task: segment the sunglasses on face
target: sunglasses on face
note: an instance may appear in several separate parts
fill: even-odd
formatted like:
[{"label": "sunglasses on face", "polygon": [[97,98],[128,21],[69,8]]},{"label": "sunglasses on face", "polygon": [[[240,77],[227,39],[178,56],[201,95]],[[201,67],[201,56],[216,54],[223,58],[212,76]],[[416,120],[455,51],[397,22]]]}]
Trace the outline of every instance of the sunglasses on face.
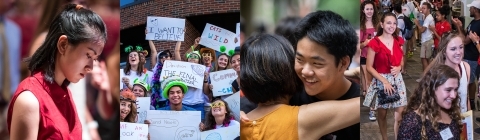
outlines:
[{"label": "sunglasses on face", "polygon": [[199,59],[199,56],[197,55],[192,55],[188,58],[193,59]]},{"label": "sunglasses on face", "polygon": [[222,102],[216,102],[215,104],[215,102],[211,104],[211,105],[212,108],[217,107],[221,107],[226,105]]}]

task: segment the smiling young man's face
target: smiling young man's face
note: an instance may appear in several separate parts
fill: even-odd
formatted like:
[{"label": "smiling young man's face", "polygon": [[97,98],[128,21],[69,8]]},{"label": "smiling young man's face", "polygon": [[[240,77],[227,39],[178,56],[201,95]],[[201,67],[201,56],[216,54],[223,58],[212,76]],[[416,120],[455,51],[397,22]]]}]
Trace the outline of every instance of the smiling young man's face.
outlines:
[{"label": "smiling young man's face", "polygon": [[296,50],[295,67],[296,74],[300,78],[303,83],[306,93],[311,96],[314,96],[330,88],[334,87],[335,81],[344,78],[343,73],[346,70],[339,64],[337,65],[335,61],[335,56],[328,53],[327,47],[321,45],[313,41],[307,37],[305,37],[298,41]]}]

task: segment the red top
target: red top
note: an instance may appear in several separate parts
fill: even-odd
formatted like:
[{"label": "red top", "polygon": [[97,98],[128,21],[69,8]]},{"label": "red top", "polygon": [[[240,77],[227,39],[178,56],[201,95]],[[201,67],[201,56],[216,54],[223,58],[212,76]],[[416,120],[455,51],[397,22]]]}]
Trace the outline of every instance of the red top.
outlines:
[{"label": "red top", "polygon": [[8,109],[8,116],[7,120],[9,133],[11,130],[11,124],[14,105],[16,99],[20,94],[22,92],[27,90],[31,91],[38,100],[39,104],[39,108],[40,118],[38,135],[37,139],[40,140],[52,139],[57,140],[61,139],[68,140],[82,140],[82,127],[76,111],[75,105],[70,92],[66,86],[62,86],[62,87],[55,83],[51,84],[43,79],[45,77],[41,74],[44,72],[38,72],[33,75],[27,78],[20,83],[13,97]]},{"label": "red top", "polygon": [[[450,24],[446,20],[442,22],[441,21],[436,23],[435,26],[436,31],[437,33],[440,37],[445,33],[450,31],[451,29]],[[435,48],[438,48],[439,40],[435,36],[434,41]]]},{"label": "red top", "polygon": [[393,52],[393,56],[391,51],[382,43],[378,37],[374,37],[368,44],[368,45],[376,54],[375,53],[373,68],[379,73],[391,73],[391,66],[399,66],[401,65],[401,61],[403,57],[403,52],[402,48],[401,48],[404,42],[403,38],[401,37],[397,37],[397,39],[394,39],[393,48],[392,47]]},{"label": "red top", "polygon": [[[360,33],[360,41],[363,43],[367,38],[368,40],[368,35],[370,35],[372,39],[375,36],[376,32],[375,28],[369,28],[365,30],[361,30]],[[365,57],[365,58],[367,57],[368,45],[366,46],[365,47],[361,49],[361,57]]]},{"label": "red top", "polygon": [[107,38],[108,38],[104,47],[104,49],[102,53],[103,56],[108,56],[115,47],[115,46],[118,40],[119,42],[120,28],[120,19],[119,17],[105,16],[101,16],[106,26],[107,30]]}]

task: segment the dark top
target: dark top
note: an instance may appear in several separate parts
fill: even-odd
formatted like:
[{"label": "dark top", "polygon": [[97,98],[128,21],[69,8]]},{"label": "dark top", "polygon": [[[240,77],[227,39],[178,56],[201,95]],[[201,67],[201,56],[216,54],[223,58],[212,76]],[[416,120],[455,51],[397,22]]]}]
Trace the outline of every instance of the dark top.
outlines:
[{"label": "dark top", "polygon": [[[360,123],[359,123],[352,125],[343,129],[333,132],[331,134],[323,136],[320,140],[349,140],[360,139]],[[320,101],[322,101],[313,96],[309,96],[303,89],[302,92],[293,96],[290,101],[290,105],[296,105],[300,106],[301,105],[308,104]],[[360,88],[358,84],[354,82],[352,82],[351,86],[345,94],[336,100],[347,100],[353,98],[359,97],[360,95]]]},{"label": "dark top", "polygon": [[[472,61],[477,61],[479,56],[479,53],[476,47],[473,42],[471,42],[465,45],[464,58],[464,59]],[[472,31],[476,33],[478,35],[480,32],[480,20],[472,20],[469,25],[468,25],[466,34],[468,35],[469,32]]]},{"label": "dark top", "polygon": [[237,93],[240,89],[240,88],[237,82],[237,80],[233,80],[235,81],[231,84],[232,86],[235,90]]},{"label": "dark top", "polygon": [[[422,124],[420,115],[412,111],[404,115],[400,124],[397,140],[402,140],[421,139],[421,136]],[[436,131],[432,128],[432,124],[428,121],[425,122],[425,127],[428,139],[437,140],[441,140],[442,138],[440,134],[440,132],[448,127],[451,131],[453,138],[448,139],[451,140],[459,140],[460,138],[460,133],[461,131],[458,126],[454,123],[446,124],[442,123],[438,123],[438,128],[439,132],[434,132]]]}]

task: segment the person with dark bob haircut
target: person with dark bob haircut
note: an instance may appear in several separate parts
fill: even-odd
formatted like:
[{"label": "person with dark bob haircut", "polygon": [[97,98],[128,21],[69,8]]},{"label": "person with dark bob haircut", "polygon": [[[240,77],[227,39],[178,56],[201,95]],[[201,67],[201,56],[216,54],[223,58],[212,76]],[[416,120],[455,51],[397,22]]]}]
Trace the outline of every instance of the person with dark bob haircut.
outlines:
[{"label": "person with dark bob haircut", "polygon": [[9,133],[11,139],[82,139],[82,129],[71,93],[67,86],[71,83],[76,83],[83,78],[86,74],[91,72],[93,68],[93,64],[103,51],[107,36],[106,27],[100,16],[80,5],[72,4],[68,4],[52,21],[44,43],[39,48],[32,57],[26,60],[29,63],[28,68],[33,74],[21,82],[11,100],[8,110],[8,116],[7,120]]},{"label": "person with dark bob haircut", "polygon": [[[293,48],[285,38],[277,35],[259,34],[246,40],[242,47],[240,54],[241,59],[240,62],[241,66],[240,77],[241,89],[246,98],[259,106],[245,115],[249,120],[241,119],[241,132],[240,137],[243,139],[318,139],[327,134],[354,124],[359,122],[360,113],[359,106],[359,98],[341,101],[325,101],[299,106],[293,106],[289,105],[290,98],[295,95],[298,87],[300,87],[300,80],[295,74],[294,66],[295,62],[295,53]],[[337,111],[341,109],[345,111]],[[255,131],[256,135],[252,135]]]}]

